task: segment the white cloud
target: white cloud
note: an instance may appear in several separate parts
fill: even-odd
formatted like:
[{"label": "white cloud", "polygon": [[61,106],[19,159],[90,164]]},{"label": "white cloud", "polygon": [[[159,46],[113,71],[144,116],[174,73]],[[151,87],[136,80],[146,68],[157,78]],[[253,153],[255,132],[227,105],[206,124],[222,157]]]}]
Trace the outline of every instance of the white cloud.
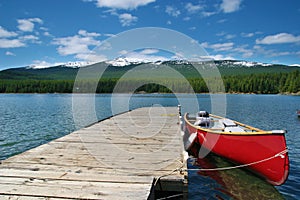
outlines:
[{"label": "white cloud", "polygon": [[280,56],[294,56],[294,55],[298,56],[300,55],[299,52],[289,51],[291,52],[287,51],[283,51],[283,52],[272,49],[266,49],[263,47],[259,45],[255,45],[253,49],[259,54],[261,55],[265,55],[267,57],[276,57],[276,58]]},{"label": "white cloud", "polygon": [[220,6],[220,9],[225,13],[229,13],[234,12],[240,9],[240,5],[242,1],[243,0],[223,0]]},{"label": "white cloud", "polygon": [[[244,58],[248,58],[253,56],[256,50],[257,49],[250,49],[246,47],[249,45],[243,45],[236,47],[235,47],[234,43],[231,42],[227,43],[222,43],[210,44],[206,42],[205,42],[200,45],[204,48],[206,48],[211,49],[216,52],[224,51],[230,53],[228,54],[234,55],[238,54],[240,58],[240,56]],[[220,54],[217,54],[219,60],[220,58],[221,60]],[[225,58],[223,59],[228,59],[226,58]]]},{"label": "white cloud", "polygon": [[119,55],[122,55],[120,56],[128,54],[129,52],[126,50],[121,50],[119,53]]},{"label": "white cloud", "polygon": [[241,36],[244,37],[249,37],[247,38],[252,37],[256,34],[252,33],[241,33]]},{"label": "white cloud", "polygon": [[159,50],[157,49],[151,48],[148,48],[141,50],[137,52],[138,51],[130,52],[126,51],[128,50],[123,50],[119,52],[120,55],[124,57],[128,58],[132,60],[134,59],[137,60],[143,60],[150,61],[165,60],[166,58],[162,56],[152,55],[159,53]]},{"label": "white cloud", "polygon": [[209,43],[208,42],[204,42],[200,44],[201,46],[201,47],[205,48],[209,48]]},{"label": "white cloud", "polygon": [[257,32],[251,32],[247,33],[243,32],[239,35],[241,35],[241,37],[250,38],[256,36],[254,35],[259,35],[263,33],[259,31],[255,31]]},{"label": "white cloud", "polygon": [[213,51],[227,51],[232,49],[234,44],[231,42],[227,43],[219,43],[211,45],[211,48],[215,50]]},{"label": "white cloud", "polygon": [[204,11],[200,13],[203,15],[201,16],[207,17],[217,14],[217,12],[212,12]]},{"label": "white cloud", "polygon": [[44,22],[39,18],[30,18],[28,19],[21,19],[17,20],[19,25],[18,26],[19,30],[23,31],[24,32],[32,32],[34,29],[35,23],[36,23],[42,24]]},{"label": "white cloud", "polygon": [[78,34],[86,37],[97,37],[101,36],[101,34],[94,32],[89,33],[85,30],[80,30],[79,29]]},{"label": "white cloud", "polygon": [[171,16],[176,17],[178,17],[181,13],[178,9],[172,6],[166,6],[166,8],[165,12]]},{"label": "white cloud", "polygon": [[234,34],[227,34],[227,33],[223,31],[221,32],[216,34],[216,36],[223,37],[228,40],[236,37],[236,35]]},{"label": "white cloud", "polygon": [[194,5],[191,3],[187,3],[185,7],[186,10],[191,14],[196,13],[203,9],[203,6],[199,5]]},{"label": "white cloud", "polygon": [[217,32],[216,36],[223,36],[227,33],[223,31],[218,33]]},{"label": "white cloud", "polygon": [[175,55],[172,56],[171,59],[176,60],[187,60],[187,58],[185,58],[184,53],[180,52],[175,52]]},{"label": "white cloud", "polygon": [[217,55],[213,55],[203,56],[200,58],[203,60],[235,60],[235,58],[229,55],[227,56],[228,55],[215,54]]},{"label": "white cloud", "polygon": [[269,44],[267,45],[274,44],[293,43],[297,43],[300,42],[300,36],[295,36],[291,34],[287,33],[281,33],[274,35],[270,35],[265,37],[262,39],[258,39],[256,40],[256,44]]},{"label": "white cloud", "polygon": [[90,62],[94,63],[97,62],[106,61],[107,59],[108,58],[104,55],[97,54],[94,52],[92,52],[88,54],[77,54],[75,57],[78,59],[84,60]]},{"label": "white cloud", "polygon": [[0,38],[4,38],[13,37],[17,36],[17,33],[8,31],[4,29],[4,28],[0,26]]},{"label": "white cloud", "polygon": [[155,2],[155,0],[97,0],[97,6],[100,7],[106,7],[116,9],[135,9],[140,6],[144,6],[150,3]]},{"label": "white cloud", "polygon": [[227,21],[227,19],[221,19],[216,22],[218,23],[223,23]]},{"label": "white cloud", "polygon": [[69,55],[83,53],[90,53],[89,46],[92,45],[100,44],[100,42],[88,37],[83,37],[76,35],[75,36],[62,38],[58,38],[54,39],[54,42],[52,43],[60,46],[57,49],[59,54],[62,55]]},{"label": "white cloud", "polygon": [[163,56],[153,55],[149,54],[145,54],[142,52],[129,52],[129,53],[125,55],[125,56],[128,61],[141,62],[149,62],[164,61],[168,60],[168,58]]},{"label": "white cloud", "polygon": [[44,27],[40,27],[40,30],[46,31],[50,30],[48,28]]},{"label": "white cloud", "polygon": [[27,20],[30,20],[31,22],[40,23],[38,24],[43,24],[43,20],[42,20],[39,18],[31,18]]},{"label": "white cloud", "polygon": [[108,34],[102,34],[106,37],[116,37],[116,35],[114,34],[106,33]]},{"label": "white cloud", "polygon": [[[116,9],[110,9],[102,12],[105,13],[109,13],[111,15],[116,15],[117,17],[118,14]],[[107,18],[107,16],[105,15],[100,16],[103,18]]]},{"label": "white cloud", "polygon": [[53,39],[53,40],[52,44],[57,45],[58,45],[57,50],[59,54],[65,56],[70,55],[74,55],[76,58],[90,60],[91,58],[93,62],[96,58],[101,58],[95,54],[96,53],[89,49],[91,48],[101,44],[101,42],[95,38],[101,35],[97,33],[90,33],[84,30],[79,30],[77,35],[66,37]]},{"label": "white cloud", "polygon": [[[39,29],[43,31],[43,35],[49,37],[53,37],[51,33],[50,33],[48,28],[44,27],[40,27]],[[38,32],[38,34],[39,34],[39,33]]]},{"label": "white cloud", "polygon": [[158,53],[160,51],[157,49],[145,49],[139,53],[146,55]]},{"label": "white cloud", "polygon": [[47,30],[45,33],[44,31],[44,36],[51,37],[52,36]]},{"label": "white cloud", "polygon": [[8,39],[2,38],[4,39],[0,39],[0,48],[12,48],[23,47],[27,45],[22,41],[18,39]]},{"label": "white cloud", "polygon": [[120,14],[119,17],[120,22],[122,26],[129,26],[134,24],[134,21],[135,23],[138,19],[138,18],[128,13],[122,13],[124,14]]},{"label": "white cloud", "polygon": [[32,68],[39,69],[47,68],[51,66],[57,66],[57,64],[51,63],[44,61],[38,60],[34,60],[32,64],[30,65]]},{"label": "white cloud", "polygon": [[213,44],[209,44],[206,42],[204,43],[203,43],[200,45],[204,48],[209,48],[214,50],[215,51],[225,51],[232,50],[234,45],[235,44],[231,42],[225,43],[219,43]]},{"label": "white cloud", "polygon": [[228,34],[224,37],[229,40],[230,39],[232,39],[236,37],[236,35],[234,34]]},{"label": "white cloud", "polygon": [[190,21],[191,19],[191,17],[184,17],[183,20],[186,21]]},{"label": "white cloud", "polygon": [[19,37],[20,40],[25,41],[31,41],[33,43],[40,43],[39,38],[37,36],[33,35],[27,35]]},{"label": "white cloud", "polygon": [[5,55],[10,56],[17,56],[15,54],[9,51],[6,51]]},{"label": "white cloud", "polygon": [[237,52],[243,55],[241,56],[244,58],[249,58],[253,56],[254,55],[254,51],[250,49],[245,48],[248,46],[246,45],[244,46],[242,46],[234,48],[232,51]]},{"label": "white cloud", "polygon": [[99,47],[97,47],[98,52],[99,51],[103,51],[112,50],[112,44],[111,43],[107,41],[103,41]]},{"label": "white cloud", "polygon": [[[184,8],[185,8],[188,14],[199,14],[203,17],[208,17],[214,15],[218,13],[217,11],[209,10],[207,10],[208,5],[195,4],[188,2],[190,3],[186,3]],[[186,21],[191,20],[190,19],[189,17],[187,18],[186,19],[189,19],[187,20],[184,19],[186,18],[183,19]]]}]

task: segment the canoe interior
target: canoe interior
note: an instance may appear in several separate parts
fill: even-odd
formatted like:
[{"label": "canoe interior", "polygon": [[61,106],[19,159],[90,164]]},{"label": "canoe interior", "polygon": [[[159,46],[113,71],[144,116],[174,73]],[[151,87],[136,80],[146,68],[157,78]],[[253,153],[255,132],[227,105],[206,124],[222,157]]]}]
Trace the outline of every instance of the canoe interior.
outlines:
[{"label": "canoe interior", "polygon": [[263,134],[284,134],[285,132],[284,130],[268,131],[263,130],[232,120],[222,117],[211,114],[206,118],[209,118],[209,123],[204,123],[200,125],[199,124],[195,124],[199,119],[200,118],[195,116],[197,115],[192,115],[188,113],[186,113],[184,117],[186,123],[189,123],[189,125],[194,127],[194,128],[202,130],[206,132],[222,134],[242,135]]}]

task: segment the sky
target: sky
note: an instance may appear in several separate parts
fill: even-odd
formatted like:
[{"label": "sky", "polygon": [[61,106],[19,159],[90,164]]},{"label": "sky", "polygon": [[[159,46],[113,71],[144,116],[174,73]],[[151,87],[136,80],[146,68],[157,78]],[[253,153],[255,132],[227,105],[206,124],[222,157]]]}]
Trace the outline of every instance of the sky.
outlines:
[{"label": "sky", "polygon": [[[96,54],[93,50],[110,38],[116,36],[125,31],[148,27],[155,27],[173,30],[188,36],[198,43],[208,54],[212,58],[216,60],[225,59],[231,59],[291,65],[300,63],[300,0],[294,0],[180,0],[52,0],[0,0],[0,70],[15,67],[22,67],[30,65],[39,65],[44,66],[77,61],[95,62],[107,59],[105,56]],[[140,56],[151,56],[164,57],[152,49],[130,54]],[[130,41],[122,40],[123,45],[129,45]]]}]

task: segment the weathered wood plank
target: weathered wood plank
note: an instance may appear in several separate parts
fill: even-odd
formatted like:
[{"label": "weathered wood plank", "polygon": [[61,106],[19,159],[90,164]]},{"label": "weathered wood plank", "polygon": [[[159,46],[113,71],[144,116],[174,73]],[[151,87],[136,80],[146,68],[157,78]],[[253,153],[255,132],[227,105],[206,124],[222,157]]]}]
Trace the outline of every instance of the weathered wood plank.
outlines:
[{"label": "weathered wood plank", "polygon": [[124,183],[141,183],[146,184],[152,181],[151,177],[147,176],[135,176],[130,174],[118,173],[112,173],[108,170],[107,172],[90,170],[88,171],[80,171],[82,170],[64,172],[60,171],[33,171],[28,169],[8,168],[0,168],[0,176],[3,177],[30,178],[35,178],[51,180],[64,180],[81,181],[83,180],[91,182],[101,182]]},{"label": "weathered wood plank", "polygon": [[71,200],[70,198],[60,198],[52,197],[54,198],[44,197],[40,197],[29,195],[31,196],[17,195],[0,195],[0,199],[3,200],[66,200],[70,199]]},{"label": "weathered wood plank", "polygon": [[1,190],[0,194],[23,195],[30,195],[34,194],[35,196],[46,197],[75,198],[90,199],[120,199],[121,196],[123,200],[124,199],[131,199],[133,196],[132,191],[139,191],[139,195],[138,193],[134,194],[138,196],[142,199],[150,192],[151,184],[139,184],[117,183],[97,182],[77,181],[49,180],[43,179],[21,178],[13,178],[1,177],[0,186]]},{"label": "weathered wood plank", "polygon": [[179,172],[169,173],[186,164],[182,154],[182,141],[178,124],[177,108],[143,108],[124,113],[94,124],[53,141],[3,161],[0,166],[0,199],[31,199],[38,200],[51,199],[55,200],[64,199],[148,199],[154,178],[169,175],[163,178],[166,182],[170,181],[173,185],[169,187],[181,191],[186,174],[180,174]]}]

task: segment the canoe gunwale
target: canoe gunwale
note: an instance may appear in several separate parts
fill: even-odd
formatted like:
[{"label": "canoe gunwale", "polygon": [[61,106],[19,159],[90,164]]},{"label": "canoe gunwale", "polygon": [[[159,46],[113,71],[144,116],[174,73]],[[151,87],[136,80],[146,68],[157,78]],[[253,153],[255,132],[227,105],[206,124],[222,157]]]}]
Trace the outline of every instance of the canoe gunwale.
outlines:
[{"label": "canoe gunwale", "polygon": [[[252,130],[252,132],[229,132],[219,131],[224,129],[219,129],[203,128],[199,126],[197,126],[191,123],[188,119],[188,114],[190,113],[185,113],[184,118],[185,123],[186,123],[190,124],[188,125],[198,130],[209,133],[213,134],[228,135],[234,135],[248,136],[267,135],[285,135],[286,131],[285,130],[271,131],[265,131],[239,122],[232,120],[234,122],[240,126],[244,127],[250,130]],[[210,116],[215,118],[222,119],[224,118],[216,115],[210,114]]]}]

